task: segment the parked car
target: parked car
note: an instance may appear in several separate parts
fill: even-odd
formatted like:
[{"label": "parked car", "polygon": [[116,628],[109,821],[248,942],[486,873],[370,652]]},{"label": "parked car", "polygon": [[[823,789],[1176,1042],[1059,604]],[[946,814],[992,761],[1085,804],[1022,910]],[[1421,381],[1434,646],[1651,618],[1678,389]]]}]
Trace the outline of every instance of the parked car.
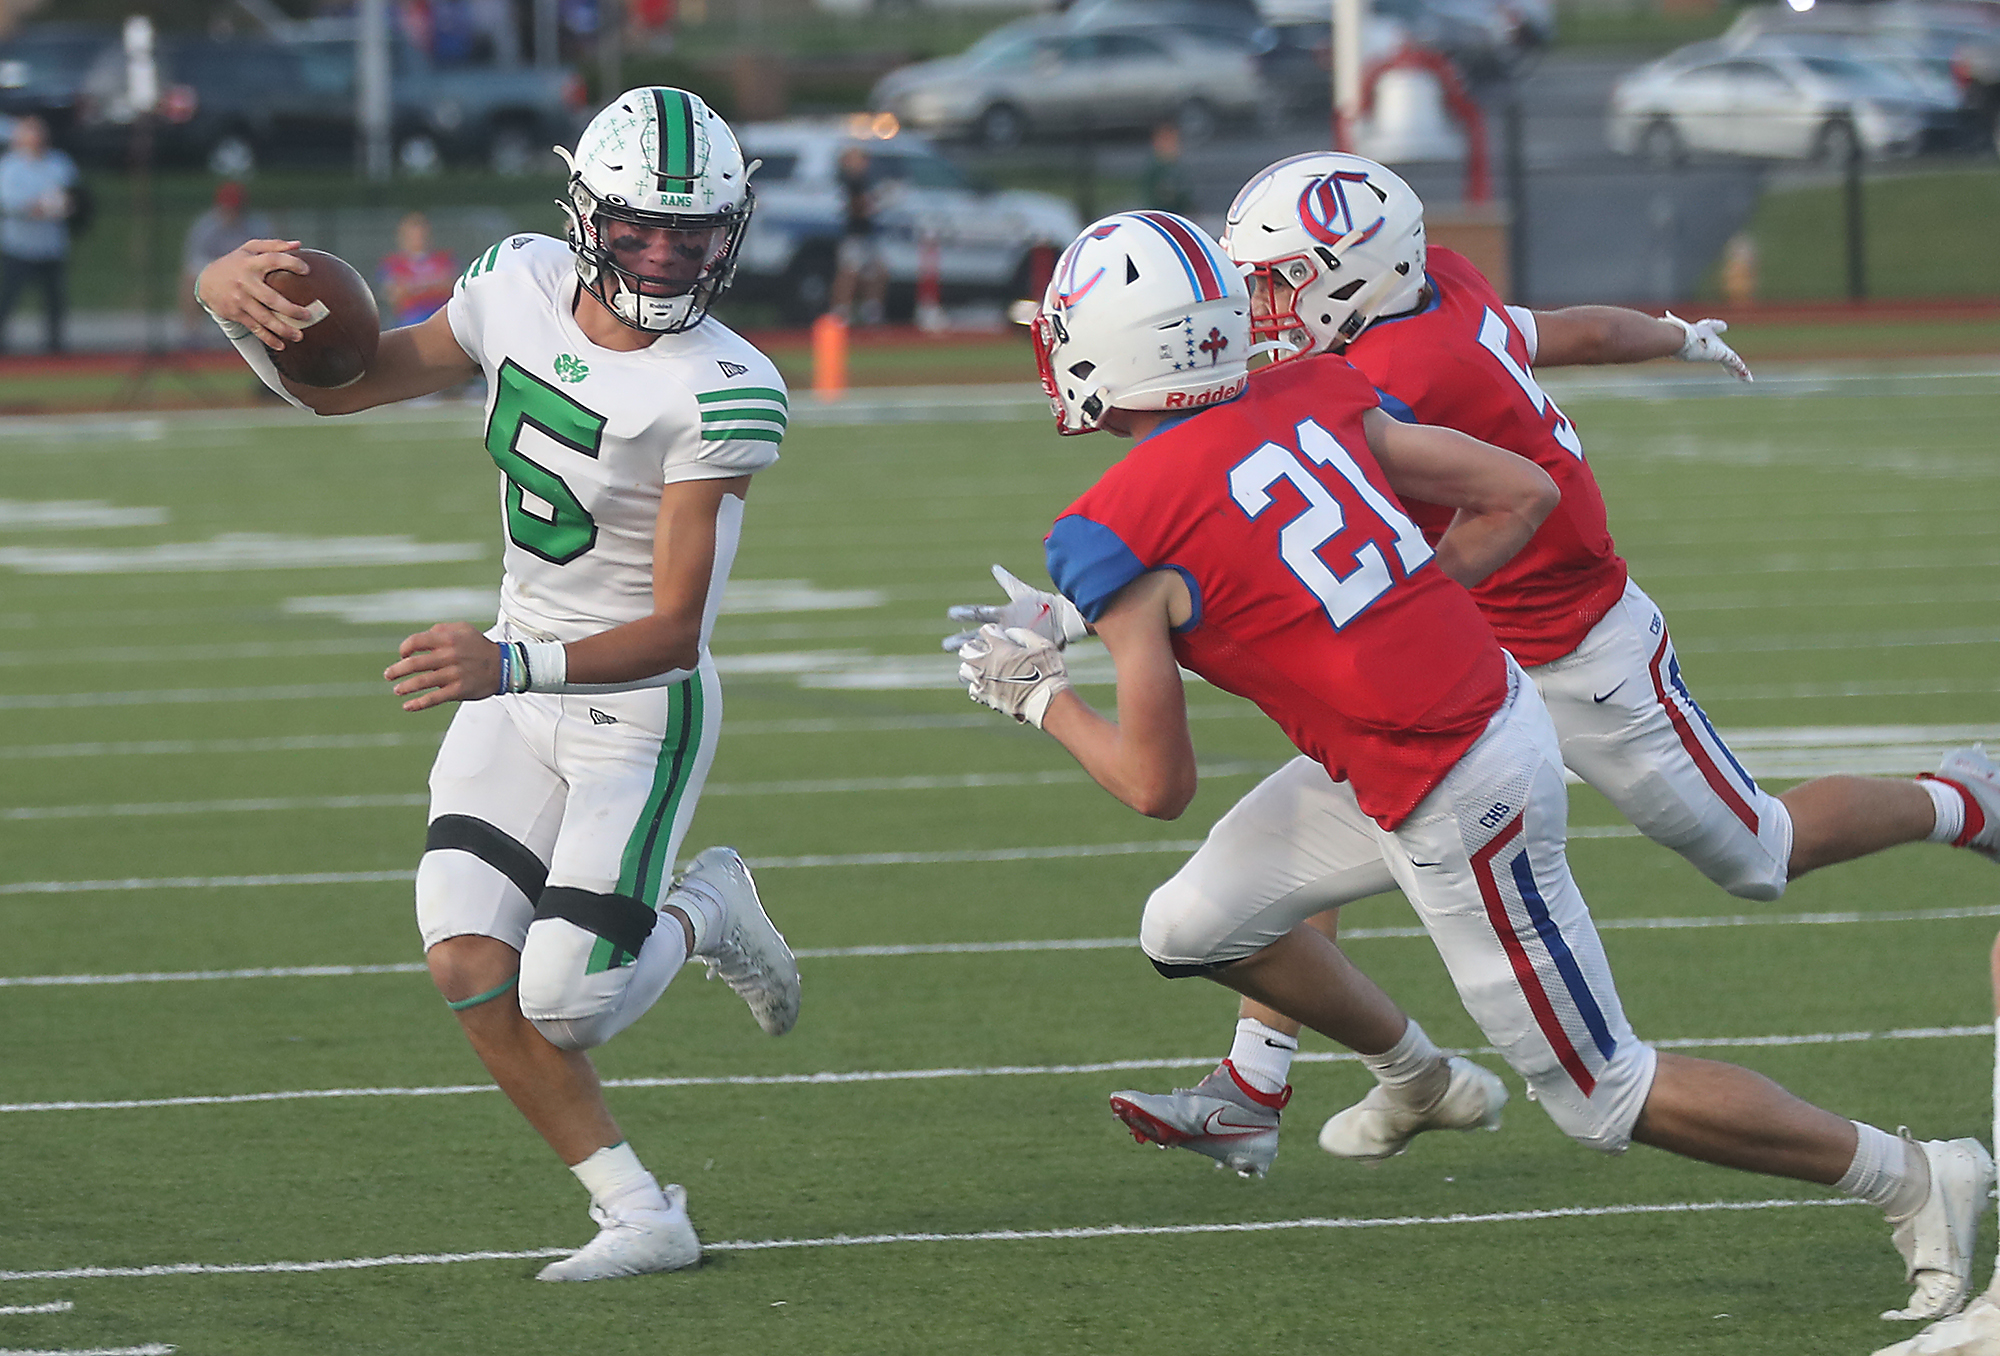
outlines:
[{"label": "parked car", "polygon": [[1711,47],[1694,57],[1672,56],[1635,71],[1617,83],[1611,95],[1607,137],[1612,149],[1663,164],[1679,163],[1691,150],[1841,164],[1856,146],[1869,157],[1907,155],[1921,149],[1928,129],[1951,110],[1886,68],[1839,57],[1799,56],[1784,52],[1729,53]]},{"label": "parked car", "polygon": [[1254,119],[1268,104],[1251,49],[1208,41],[1165,27],[1082,29],[1063,19],[1030,19],[998,28],[960,55],[899,68],[879,81],[870,97],[871,107],[894,114],[903,124],[943,136],[965,136],[995,148],[1014,145],[1030,135],[1140,130],[1171,118],[1191,141],[1210,135],[1221,121]]},{"label": "parked car", "polygon": [[[502,174],[523,174],[545,156],[550,170],[557,168],[549,147],[557,143],[573,145],[587,114],[588,92],[583,80],[571,71],[522,65],[435,65],[417,48],[398,40],[392,49],[393,137],[396,159],[404,169],[422,174],[445,164],[480,166]],[[336,38],[308,40],[294,44],[307,82],[326,100],[351,111],[355,103],[356,43]]]},{"label": "parked car", "polygon": [[[289,149],[302,157],[334,140],[345,127],[351,148],[352,108],[343,115],[307,88],[296,57],[279,43],[254,39],[199,39],[164,36],[155,46],[161,96],[152,136],[154,155],[161,164],[205,164],[220,175],[247,173],[260,159]],[[116,45],[99,53],[84,78],[74,141],[82,157],[106,164],[122,164],[131,145],[137,113],[127,92],[126,57]]]},{"label": "parked car", "polygon": [[[1407,43],[1427,48],[1449,57],[1467,77],[1475,82],[1517,72],[1554,39],[1553,9],[1548,0],[1369,0],[1363,38],[1366,58]],[[1319,0],[1268,0],[1263,10],[1273,27],[1293,31],[1286,40],[1293,45],[1324,52],[1332,45],[1328,5]]]},{"label": "parked car", "polygon": [[[322,164],[352,160],[356,144],[355,43],[338,37],[304,40],[167,38],[158,47],[162,95],[154,151],[162,163],[201,164],[217,174],[242,175],[261,163]],[[398,159],[407,171],[426,172],[447,163],[479,164],[507,173],[522,173],[552,142],[572,140],[580,127],[586,90],[570,72],[516,67],[435,67],[417,50],[399,40],[392,48],[392,135]],[[123,159],[136,115],[127,96],[123,50],[101,52],[86,76],[77,139],[83,153],[102,162]]]},{"label": "parked car", "polygon": [[776,299],[787,320],[810,320],[826,308],[844,214],[844,199],[836,179],[839,156],[852,145],[867,153],[872,176],[882,188],[878,221],[894,311],[905,311],[914,295],[926,236],[935,241],[939,281],[946,299],[976,297],[1015,299],[1027,295],[1037,247],[1060,251],[1082,227],[1068,201],[1039,192],[998,191],[977,183],[920,137],[894,130],[865,118],[749,124],[737,129],[746,158],[764,161],[751,177],[758,204],[741,249],[737,288],[746,297]]},{"label": "parked car", "polygon": [[1887,65],[1932,93],[1956,102],[1957,124],[1943,139],[1961,149],[1984,149],[2000,138],[1995,119],[2000,112],[2000,5],[1973,2],[1941,3],[1937,0],[1884,0],[1880,3],[1859,4],[1828,0],[1800,13],[1787,5],[1756,6],[1742,11],[1721,40],[1730,50],[1788,50],[1802,54],[1837,55]]},{"label": "parked car", "polygon": [[75,121],[84,78],[97,54],[119,41],[113,31],[76,26],[54,24],[23,27],[0,43],[0,116],[40,115],[49,126],[55,142],[66,145]]}]

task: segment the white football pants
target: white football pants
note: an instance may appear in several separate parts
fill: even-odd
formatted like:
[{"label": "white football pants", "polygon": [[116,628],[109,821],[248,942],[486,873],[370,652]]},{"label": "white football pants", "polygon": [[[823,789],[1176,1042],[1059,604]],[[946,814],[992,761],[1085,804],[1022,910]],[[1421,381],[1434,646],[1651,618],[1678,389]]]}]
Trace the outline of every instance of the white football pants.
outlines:
[{"label": "white football pants", "polygon": [[584,1049],[606,1041],[651,1007],[687,959],[679,919],[656,914],[668,898],[679,849],[710,768],[721,721],[721,693],[713,662],[705,652],[696,675],[676,686],[592,695],[517,694],[464,703],[455,714],[432,769],[429,835],[417,875],[417,915],[426,950],[455,935],[492,936],[521,952],[519,1007],[555,1045]]},{"label": "white football pants", "polygon": [[1465,1008],[1565,1133],[1595,1149],[1622,1151],[1650,1090],[1656,1059],[1626,1022],[1598,936],[1566,862],[1567,799],[1556,736],[1540,697],[1510,660],[1510,696],[1477,743],[1395,831],[1384,831],[1359,809],[1349,784],[1334,782],[1319,764],[1302,756],[1265,780],[1220,820],[1195,856],[1147,901],[1140,941],[1149,956],[1167,969],[1212,967],[1263,950],[1312,913],[1400,885],[1446,963]]}]

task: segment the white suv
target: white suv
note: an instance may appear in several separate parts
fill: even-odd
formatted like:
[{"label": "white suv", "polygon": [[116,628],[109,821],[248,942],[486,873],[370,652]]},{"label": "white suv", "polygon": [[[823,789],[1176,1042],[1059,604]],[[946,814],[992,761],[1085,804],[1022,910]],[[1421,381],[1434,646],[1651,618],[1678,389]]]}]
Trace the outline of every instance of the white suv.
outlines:
[{"label": "white suv", "polygon": [[1082,227],[1069,201],[1046,193],[996,190],[980,186],[921,138],[897,131],[893,118],[861,117],[749,124],[736,129],[746,158],[764,161],[751,177],[758,204],[742,246],[736,289],[748,296],[775,298],[788,320],[808,320],[825,311],[846,207],[836,171],[839,157],[850,146],[860,146],[868,155],[878,203],[876,226],[890,282],[892,310],[914,293],[926,237],[936,241],[939,280],[946,299],[974,296],[1005,300],[1026,296],[1038,245],[1061,251]]}]

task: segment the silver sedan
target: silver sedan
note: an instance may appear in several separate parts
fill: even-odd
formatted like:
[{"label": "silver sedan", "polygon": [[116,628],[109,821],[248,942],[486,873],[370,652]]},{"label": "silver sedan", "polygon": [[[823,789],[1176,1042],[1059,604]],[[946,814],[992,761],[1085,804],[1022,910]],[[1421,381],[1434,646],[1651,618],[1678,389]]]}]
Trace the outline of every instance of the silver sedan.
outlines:
[{"label": "silver sedan", "polygon": [[1926,129],[1938,114],[1938,99],[1885,66],[1841,57],[1769,52],[1711,51],[1674,55],[1627,75],[1613,90],[1607,128],[1608,143],[1619,152],[1641,155],[1656,163],[1677,163],[1693,150],[1782,159],[1814,159],[1840,164],[1855,147],[1870,158],[1908,154],[1919,150]]},{"label": "silver sedan", "polygon": [[1010,146],[1031,135],[1143,129],[1171,119],[1191,141],[1210,135],[1220,121],[1257,115],[1263,99],[1252,52],[1201,43],[1165,28],[1078,32],[1057,22],[1032,20],[998,29],[962,54],[894,70],[878,84],[870,100],[875,109],[893,113],[905,125],[942,135],[971,137],[993,147]]}]

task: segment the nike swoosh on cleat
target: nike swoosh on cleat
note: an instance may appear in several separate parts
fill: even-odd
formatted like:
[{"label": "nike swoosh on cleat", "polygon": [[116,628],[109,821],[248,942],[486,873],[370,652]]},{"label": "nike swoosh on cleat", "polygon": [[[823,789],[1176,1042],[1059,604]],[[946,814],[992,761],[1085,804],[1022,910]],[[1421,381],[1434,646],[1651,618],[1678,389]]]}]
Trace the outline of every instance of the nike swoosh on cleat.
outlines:
[{"label": "nike swoosh on cleat", "polygon": [[1621,680],[1621,682],[1603,694],[1592,697],[1593,702],[1600,704],[1607,700],[1624,686],[1627,680]]},{"label": "nike swoosh on cleat", "polygon": [[1421,869],[1426,869],[1436,867],[1442,865],[1442,861],[1424,862],[1412,859],[1411,864],[1414,868]]},{"label": "nike swoosh on cleat", "polygon": [[1271,1129],[1269,1125],[1263,1123],[1247,1124],[1232,1123],[1224,1118],[1229,1114],[1221,1109],[1210,1114],[1203,1123],[1203,1133],[1211,1137],[1225,1137],[1253,1135]]}]

